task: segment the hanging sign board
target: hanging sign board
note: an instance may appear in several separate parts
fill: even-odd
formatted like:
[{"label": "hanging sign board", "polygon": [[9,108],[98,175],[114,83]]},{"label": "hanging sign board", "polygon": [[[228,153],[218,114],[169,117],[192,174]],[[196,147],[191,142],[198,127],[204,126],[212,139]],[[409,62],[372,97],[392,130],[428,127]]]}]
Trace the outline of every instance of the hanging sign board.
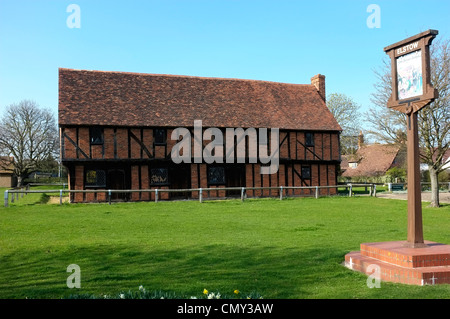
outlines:
[{"label": "hanging sign board", "polygon": [[391,57],[392,86],[392,93],[387,106],[407,114],[418,111],[438,97],[438,92],[432,87],[430,77],[430,59],[429,46],[438,33],[438,30],[429,30],[396,43],[383,49]]},{"label": "hanging sign board", "polygon": [[423,95],[423,85],[422,62],[422,57],[421,50],[418,50],[411,53],[402,56],[396,59],[397,75],[397,92],[399,100],[404,100],[415,97]]}]

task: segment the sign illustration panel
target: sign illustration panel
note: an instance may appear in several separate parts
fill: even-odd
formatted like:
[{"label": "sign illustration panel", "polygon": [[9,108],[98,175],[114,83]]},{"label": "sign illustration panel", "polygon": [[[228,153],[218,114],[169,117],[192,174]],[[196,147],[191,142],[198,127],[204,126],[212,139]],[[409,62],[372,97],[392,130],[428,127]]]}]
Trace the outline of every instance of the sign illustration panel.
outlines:
[{"label": "sign illustration panel", "polygon": [[401,100],[423,95],[422,64],[422,52],[423,51],[419,50],[402,56],[396,59],[397,67],[398,98]]}]

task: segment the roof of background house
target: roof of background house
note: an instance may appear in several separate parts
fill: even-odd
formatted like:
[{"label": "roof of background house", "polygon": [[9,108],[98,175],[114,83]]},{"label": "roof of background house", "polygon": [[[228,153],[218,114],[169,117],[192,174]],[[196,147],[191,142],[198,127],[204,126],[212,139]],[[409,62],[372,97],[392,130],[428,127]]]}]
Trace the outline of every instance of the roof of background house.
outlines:
[{"label": "roof of background house", "polygon": [[446,162],[450,161],[450,150],[447,150],[444,154],[442,161],[442,163],[446,163]]},{"label": "roof of background house", "polygon": [[344,167],[346,161],[347,164],[352,161],[346,160],[341,162],[341,168],[346,171],[341,175],[345,177],[364,176],[375,176],[384,175],[388,169],[392,167],[395,159],[400,149],[399,145],[383,144],[374,144],[370,145],[363,145],[353,157],[359,159],[358,164],[356,168]]},{"label": "roof of background house", "polygon": [[14,164],[14,159],[13,157],[5,156],[0,156],[0,174],[8,174],[12,175],[13,174]]},{"label": "roof of background house", "polygon": [[[448,164],[443,166],[449,166],[449,163],[446,162],[450,162],[450,149],[449,149],[444,152],[444,153],[441,160],[441,163],[446,163]],[[419,150],[421,157],[420,156],[421,164],[425,164],[426,166],[426,161],[422,158],[422,154],[424,157],[428,157],[428,152],[430,151],[422,148]],[[439,153],[437,149],[434,149],[434,152],[432,156],[432,160],[436,162],[437,156]]]},{"label": "roof of background house", "polygon": [[274,128],[300,130],[340,131],[341,128],[327,107],[314,85],[308,84],[290,84],[264,81],[153,74],[76,70],[60,68],[59,73],[59,125],[84,125],[192,127],[195,120],[201,120],[204,127],[235,127]]}]

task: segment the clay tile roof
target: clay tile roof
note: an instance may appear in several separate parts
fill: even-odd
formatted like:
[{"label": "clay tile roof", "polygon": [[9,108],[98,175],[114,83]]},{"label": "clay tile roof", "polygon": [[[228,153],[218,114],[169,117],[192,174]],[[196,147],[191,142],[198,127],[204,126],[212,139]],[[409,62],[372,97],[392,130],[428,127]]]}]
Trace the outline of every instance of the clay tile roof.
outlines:
[{"label": "clay tile roof", "polygon": [[316,130],[341,131],[340,127],[313,85],[291,84],[264,81],[184,76],[132,73],[59,69],[59,125],[70,125],[147,126],[192,127],[195,120],[201,120],[204,127],[259,127],[301,130]]},{"label": "clay tile roof", "polygon": [[13,157],[5,156],[0,156],[0,173],[3,174],[13,174],[14,164],[14,159]]},{"label": "clay tile roof", "polygon": [[[386,144],[375,144],[371,145],[363,145],[357,152],[355,158],[360,159],[356,168],[344,167],[340,167],[346,171],[341,175],[345,177],[364,176],[377,176],[384,175],[387,170],[391,168],[399,151],[400,147],[396,145]],[[347,163],[352,161],[348,160]]]},{"label": "clay tile roof", "polygon": [[450,150],[447,150],[444,154],[444,155],[442,159],[442,163],[447,163],[445,162],[450,161]]}]

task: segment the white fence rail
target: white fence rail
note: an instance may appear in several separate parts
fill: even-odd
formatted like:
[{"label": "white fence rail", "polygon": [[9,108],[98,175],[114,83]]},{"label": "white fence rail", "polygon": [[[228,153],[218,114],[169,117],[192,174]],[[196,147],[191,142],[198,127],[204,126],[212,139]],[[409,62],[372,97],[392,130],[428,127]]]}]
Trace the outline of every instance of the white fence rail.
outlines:
[{"label": "white fence rail", "polygon": [[115,190],[111,189],[103,190],[70,190],[66,189],[42,190],[30,190],[29,187],[20,189],[6,190],[4,194],[4,206],[9,207],[9,202],[14,203],[14,201],[19,199],[19,193],[21,197],[29,193],[54,194],[59,194],[59,203],[63,204],[63,194],[80,193],[105,193],[107,196],[107,202],[111,205],[112,194],[139,193],[154,193],[154,201],[158,202],[160,193],[170,193],[191,192],[191,194],[198,191],[198,198],[199,202],[203,202],[203,193],[210,191],[240,191],[240,198],[243,202],[247,196],[246,193],[247,190],[275,190],[279,191],[279,199],[283,201],[283,197],[289,197],[284,193],[290,190],[301,189],[305,190],[310,189],[315,198],[320,198],[320,189],[341,188],[346,188],[348,191],[348,196],[352,197],[353,187],[362,187],[369,188],[369,196],[376,196],[376,184],[353,184],[349,183],[344,185],[326,186],[304,186],[300,187],[290,186],[268,187],[236,187],[214,188],[175,189],[141,189]]}]

